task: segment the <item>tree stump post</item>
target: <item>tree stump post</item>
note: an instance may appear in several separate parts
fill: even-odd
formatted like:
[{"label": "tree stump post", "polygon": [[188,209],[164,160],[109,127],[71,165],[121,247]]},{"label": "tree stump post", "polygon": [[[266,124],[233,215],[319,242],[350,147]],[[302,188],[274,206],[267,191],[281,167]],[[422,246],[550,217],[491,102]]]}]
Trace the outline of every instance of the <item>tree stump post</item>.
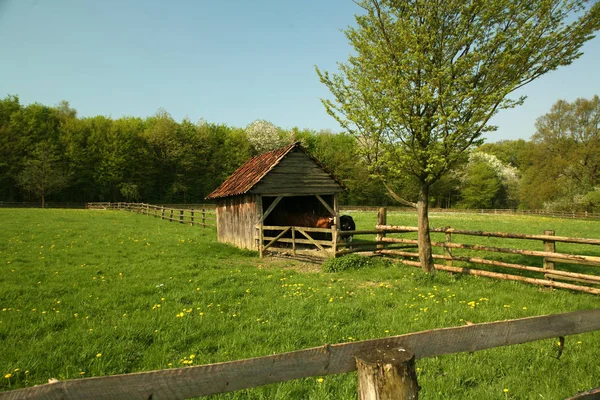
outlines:
[{"label": "tree stump post", "polygon": [[[446,261],[446,265],[451,266],[453,262],[452,257],[452,248],[447,246],[444,247],[446,254],[451,258],[447,260]],[[448,226],[444,229],[446,229],[445,236],[445,243],[446,245],[451,243],[452,241],[452,236],[451,232],[447,232],[447,230],[451,228]]]},{"label": "tree stump post", "polygon": [[414,400],[418,399],[418,387],[415,365],[415,357],[413,352],[404,348],[388,346],[382,349],[376,349],[372,352],[355,357],[358,374],[358,395],[359,400]]},{"label": "tree stump post", "polygon": [[[386,225],[387,223],[387,209],[382,207],[378,209],[378,220],[377,224],[380,225]],[[381,241],[385,237],[385,233],[378,233],[376,238],[377,242]],[[381,250],[385,249],[385,244],[377,244],[377,250]]]},{"label": "tree stump post", "polygon": [[[544,240],[543,243],[545,252],[555,252],[556,250],[555,241],[548,241]],[[543,268],[549,270],[554,270],[555,268],[555,263],[547,260],[545,257],[543,260]],[[544,230],[544,235],[552,236],[556,235],[554,230]],[[545,274],[545,279],[553,279],[547,275],[549,274]]]}]

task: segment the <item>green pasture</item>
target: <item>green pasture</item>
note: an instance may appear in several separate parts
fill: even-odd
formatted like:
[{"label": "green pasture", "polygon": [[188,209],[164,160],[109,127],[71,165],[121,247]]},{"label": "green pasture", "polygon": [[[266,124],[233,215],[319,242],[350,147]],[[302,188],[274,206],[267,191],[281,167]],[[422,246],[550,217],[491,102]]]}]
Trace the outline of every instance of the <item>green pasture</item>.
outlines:
[{"label": "green pasture", "polygon": [[[273,354],[332,343],[363,340],[444,327],[594,308],[599,307],[600,297],[563,290],[542,289],[528,284],[438,273],[433,278],[424,276],[418,268],[397,265],[326,274],[314,266],[281,259],[259,259],[257,254],[217,243],[214,229],[171,223],[143,215],[118,211],[0,209],[0,391],[42,384],[53,378],[61,380],[198,365]],[[564,354],[557,360],[557,340],[548,340],[466,354],[460,354],[417,360],[422,399],[560,399],[600,385],[600,332],[567,337]],[[600,237],[597,222],[514,216],[432,214],[431,226],[522,233],[540,233],[547,228],[563,236]],[[213,397],[221,399],[356,399],[356,374],[346,374],[310,378]],[[355,212],[358,229],[370,229],[375,225],[376,213]],[[388,223],[416,225],[416,214],[389,213]],[[558,251],[576,251],[580,248],[558,245]],[[531,248],[541,249],[541,243],[520,242]],[[500,245],[496,238],[485,239],[485,244]],[[598,249],[588,248],[585,254],[598,254]],[[478,238],[465,237],[464,242],[474,243]]]}]

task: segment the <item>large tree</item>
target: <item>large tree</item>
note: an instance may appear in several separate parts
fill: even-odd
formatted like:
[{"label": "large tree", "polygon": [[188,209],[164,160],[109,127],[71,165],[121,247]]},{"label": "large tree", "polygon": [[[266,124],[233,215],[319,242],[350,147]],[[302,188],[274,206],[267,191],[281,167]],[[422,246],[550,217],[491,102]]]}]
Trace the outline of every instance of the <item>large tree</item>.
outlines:
[{"label": "large tree", "polygon": [[420,264],[425,272],[434,272],[429,233],[428,208],[429,190],[471,147],[482,143],[482,134],[496,129],[487,122],[500,110],[518,106],[525,98],[510,98],[511,93],[544,74],[561,66],[569,64],[581,55],[580,48],[600,26],[600,2],[587,7],[587,1],[571,0],[534,0],[526,2],[514,0],[357,0],[363,12],[355,17],[357,26],[348,28],[345,33],[355,51],[346,63],[338,63],[339,73],[333,74],[317,69],[319,77],[332,93],[334,100],[323,100],[326,109],[348,131],[362,142],[364,149],[372,153],[372,168],[383,177],[410,173],[419,181],[419,194],[416,202],[407,202],[418,209]]}]

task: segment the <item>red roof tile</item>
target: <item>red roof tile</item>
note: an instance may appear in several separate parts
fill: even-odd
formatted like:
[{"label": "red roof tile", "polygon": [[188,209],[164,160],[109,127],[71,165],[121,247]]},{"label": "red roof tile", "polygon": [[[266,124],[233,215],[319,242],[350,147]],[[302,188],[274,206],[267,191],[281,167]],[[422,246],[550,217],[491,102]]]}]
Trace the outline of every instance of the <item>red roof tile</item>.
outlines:
[{"label": "red roof tile", "polygon": [[307,154],[337,182],[341,186],[345,188],[343,184],[334,176],[328,172],[326,168],[317,160],[309,154],[301,147],[299,141],[294,143],[254,157],[241,166],[226,180],[216,189],[205,198],[208,199],[213,199],[243,194],[248,192],[257,184],[288,154],[295,148],[298,148]]}]

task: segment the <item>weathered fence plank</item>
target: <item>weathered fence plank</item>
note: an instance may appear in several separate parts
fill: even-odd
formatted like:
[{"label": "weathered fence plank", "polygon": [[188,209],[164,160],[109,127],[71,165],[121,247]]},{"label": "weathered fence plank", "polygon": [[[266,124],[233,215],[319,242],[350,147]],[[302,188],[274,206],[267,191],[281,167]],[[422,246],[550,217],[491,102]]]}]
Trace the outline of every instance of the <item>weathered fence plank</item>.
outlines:
[{"label": "weathered fence plank", "polygon": [[[547,241],[584,244],[600,245],[600,239],[588,238],[576,238],[560,236],[546,235],[517,234],[515,233],[495,232],[464,230],[452,228],[431,228],[429,232],[447,233],[451,233],[475,236],[504,238],[517,239],[523,239]],[[395,233],[410,232],[417,232],[418,227],[385,225],[376,225],[376,229],[382,229],[397,232]]]},{"label": "weathered fence plank", "polygon": [[324,346],[264,357],[192,367],[63,381],[6,392],[0,392],[0,400],[42,398],[50,400],[58,399],[178,399],[222,393],[301,378],[350,372],[356,370],[355,356],[384,346],[410,348],[417,359],[461,352],[469,352],[600,330],[600,309],[591,309],[558,314],[440,329],[364,341]]}]

